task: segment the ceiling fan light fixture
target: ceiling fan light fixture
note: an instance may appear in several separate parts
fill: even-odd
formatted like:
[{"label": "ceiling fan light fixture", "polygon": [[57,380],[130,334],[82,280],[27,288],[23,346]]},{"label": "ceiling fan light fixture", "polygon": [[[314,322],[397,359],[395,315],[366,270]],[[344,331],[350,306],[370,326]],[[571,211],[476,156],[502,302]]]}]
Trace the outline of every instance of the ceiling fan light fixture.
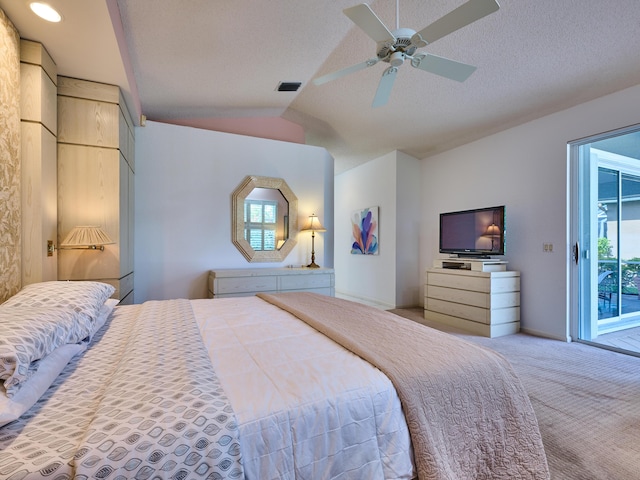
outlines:
[{"label": "ceiling fan light fixture", "polygon": [[53,23],[57,23],[61,21],[62,17],[54,8],[47,4],[43,2],[30,2],[30,8],[36,15],[45,20]]},{"label": "ceiling fan light fixture", "polygon": [[395,52],[391,54],[389,61],[390,65],[397,67],[403,64],[405,57],[404,53],[402,52]]}]

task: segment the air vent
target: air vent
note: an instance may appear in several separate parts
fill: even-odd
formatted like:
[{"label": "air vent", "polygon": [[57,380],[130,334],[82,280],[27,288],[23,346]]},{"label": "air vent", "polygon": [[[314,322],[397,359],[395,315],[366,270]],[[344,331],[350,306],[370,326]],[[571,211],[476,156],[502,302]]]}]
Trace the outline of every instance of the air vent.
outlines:
[{"label": "air vent", "polygon": [[277,86],[277,91],[295,92],[296,91],[300,88],[301,84],[301,82],[282,82]]}]

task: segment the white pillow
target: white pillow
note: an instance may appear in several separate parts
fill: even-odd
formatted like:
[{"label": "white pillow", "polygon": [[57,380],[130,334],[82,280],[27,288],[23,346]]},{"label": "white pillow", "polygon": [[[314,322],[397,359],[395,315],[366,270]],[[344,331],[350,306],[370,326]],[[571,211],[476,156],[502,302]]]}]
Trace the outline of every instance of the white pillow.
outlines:
[{"label": "white pillow", "polygon": [[94,334],[98,332],[100,328],[104,325],[106,321],[116,305],[119,303],[119,300],[110,298],[106,300],[105,304],[102,307],[95,322],[93,331],[91,335],[91,340]]},{"label": "white pillow", "polygon": [[39,360],[44,358],[57,348],[65,344],[72,344],[81,342],[92,335],[94,322],[90,321],[86,316],[77,312],[72,307],[50,307],[0,306],[0,380],[5,388],[8,396],[13,396],[33,374],[39,365]]},{"label": "white pillow", "polygon": [[4,387],[0,385],[0,427],[17,419],[33,406],[55,380],[72,358],[86,349],[86,344],[69,344],[57,348],[41,361],[38,369],[12,398],[7,397]]},{"label": "white pillow", "polygon": [[76,312],[84,314],[94,323],[106,300],[114,293],[115,289],[112,285],[100,282],[88,281],[50,281],[27,285],[16,294],[5,302],[1,307],[18,306],[40,307],[59,306],[67,306],[73,308]]}]

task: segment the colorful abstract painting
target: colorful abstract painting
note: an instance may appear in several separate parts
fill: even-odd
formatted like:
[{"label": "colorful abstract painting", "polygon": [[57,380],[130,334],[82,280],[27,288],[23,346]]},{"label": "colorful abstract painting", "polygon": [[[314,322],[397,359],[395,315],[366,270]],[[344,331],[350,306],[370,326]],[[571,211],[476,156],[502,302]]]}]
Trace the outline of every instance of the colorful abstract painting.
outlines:
[{"label": "colorful abstract painting", "polygon": [[353,213],[351,218],[352,228],[352,242],[351,253],[362,255],[376,255],[379,253],[378,232],[378,207],[369,207]]}]

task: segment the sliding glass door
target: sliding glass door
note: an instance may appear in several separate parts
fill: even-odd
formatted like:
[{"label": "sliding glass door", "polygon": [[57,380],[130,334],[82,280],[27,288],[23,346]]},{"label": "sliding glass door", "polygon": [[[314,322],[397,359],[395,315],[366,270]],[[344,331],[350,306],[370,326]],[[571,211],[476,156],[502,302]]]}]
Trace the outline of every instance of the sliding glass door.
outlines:
[{"label": "sliding glass door", "polygon": [[580,340],[616,349],[640,353],[640,131],[636,130],[577,144],[571,146],[572,168],[577,169],[577,180],[572,187],[576,191],[577,205],[575,218],[577,223],[574,257],[577,267],[576,281],[578,285],[578,324],[574,332]]}]

